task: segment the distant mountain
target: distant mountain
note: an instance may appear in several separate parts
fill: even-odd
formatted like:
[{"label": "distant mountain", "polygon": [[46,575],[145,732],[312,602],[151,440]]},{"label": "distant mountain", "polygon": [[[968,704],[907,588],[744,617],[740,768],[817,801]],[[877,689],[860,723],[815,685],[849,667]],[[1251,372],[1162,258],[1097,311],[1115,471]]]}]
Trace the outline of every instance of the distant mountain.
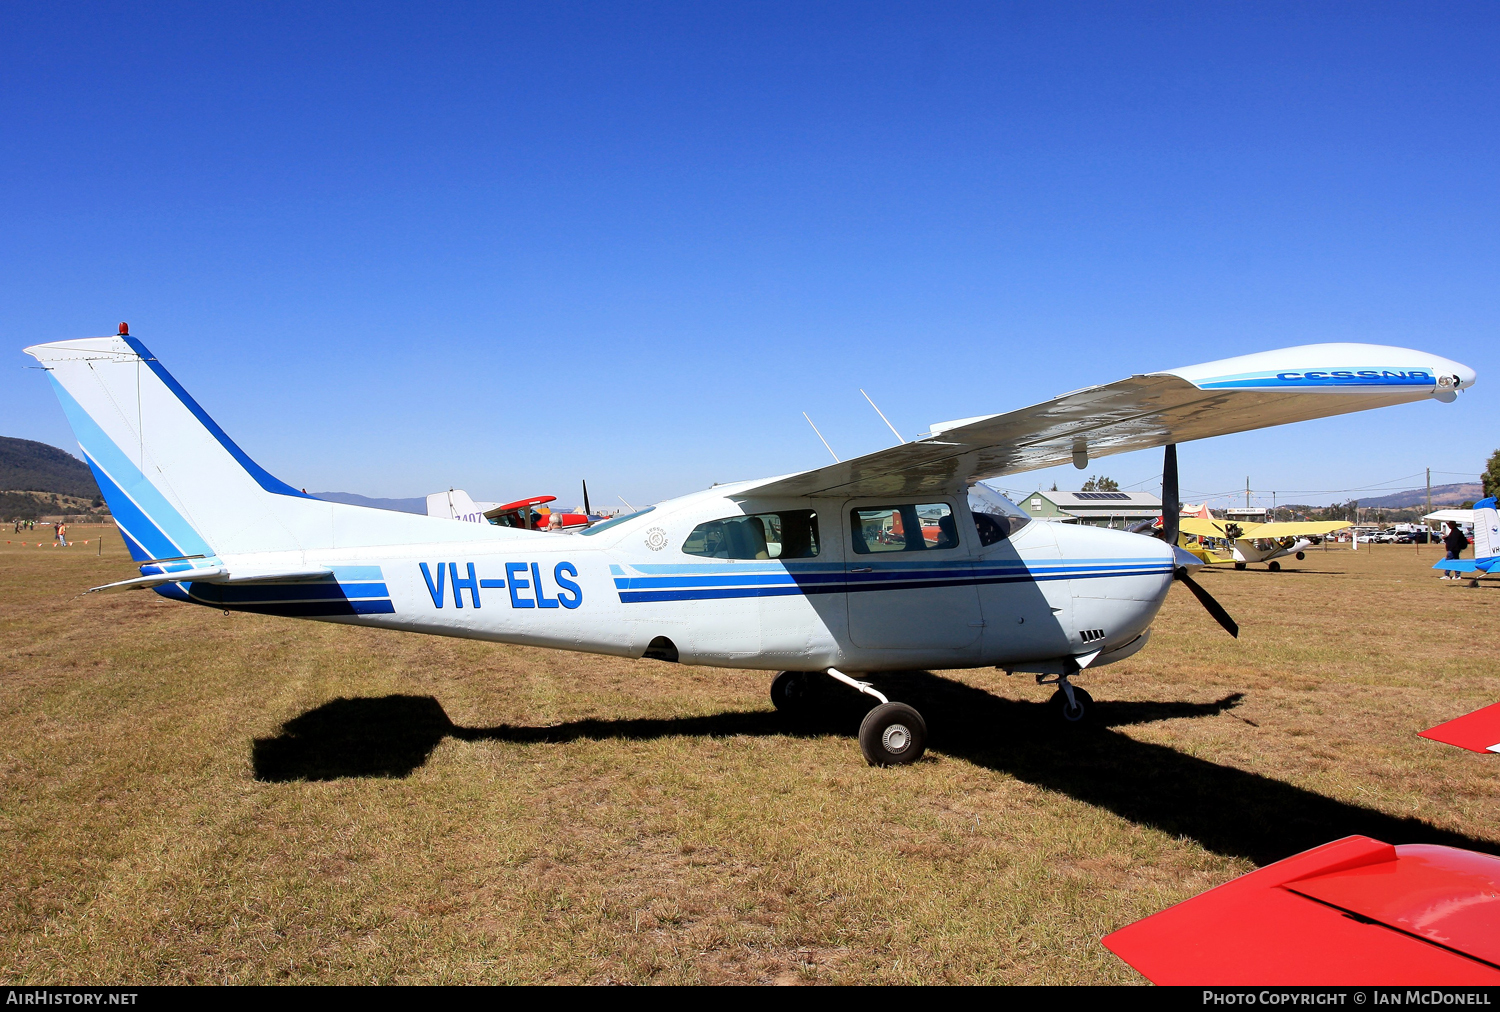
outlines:
[{"label": "distant mountain", "polygon": [[385,498],[373,498],[351,493],[337,492],[309,493],[315,498],[333,502],[425,515],[427,511],[426,497],[393,499]]},{"label": "distant mountain", "polygon": [[38,491],[92,499],[100,494],[97,484],[87,464],[63,450],[41,442],[9,437],[0,437],[0,491]]},{"label": "distant mountain", "polygon": [[[1441,505],[1456,505],[1466,501],[1476,501],[1483,497],[1482,484],[1476,482],[1435,485],[1431,489],[1433,507]],[[1369,499],[1359,498],[1360,507],[1404,508],[1426,505],[1428,491],[1424,488],[1405,491]]]}]

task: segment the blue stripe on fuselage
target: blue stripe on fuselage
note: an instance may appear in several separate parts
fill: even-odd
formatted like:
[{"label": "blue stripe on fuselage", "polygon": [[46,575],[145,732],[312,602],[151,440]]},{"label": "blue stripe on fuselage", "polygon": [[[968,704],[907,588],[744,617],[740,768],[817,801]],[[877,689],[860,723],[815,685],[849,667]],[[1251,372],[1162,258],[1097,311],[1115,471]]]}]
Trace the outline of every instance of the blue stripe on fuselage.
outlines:
[{"label": "blue stripe on fuselage", "polygon": [[847,573],[842,566],[822,565],[817,573],[788,567],[781,572],[763,572],[772,567],[757,566],[758,572],[725,572],[721,566],[650,566],[652,570],[672,570],[673,576],[625,576],[622,567],[611,566],[621,603],[637,603],[866,592],[1029,582],[1170,574],[1172,566],[1163,560],[1087,560],[1049,565],[1042,562],[1034,569],[1020,563],[991,564],[967,563],[923,567],[913,563],[883,567],[871,573]]}]

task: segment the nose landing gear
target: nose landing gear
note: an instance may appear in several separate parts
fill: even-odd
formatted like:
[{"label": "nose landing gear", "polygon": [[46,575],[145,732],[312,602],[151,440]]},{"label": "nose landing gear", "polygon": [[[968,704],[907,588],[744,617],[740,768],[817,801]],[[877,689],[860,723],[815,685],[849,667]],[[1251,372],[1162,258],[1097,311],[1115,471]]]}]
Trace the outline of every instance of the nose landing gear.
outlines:
[{"label": "nose landing gear", "polygon": [[1086,728],[1096,726],[1097,711],[1091,695],[1085,690],[1070,683],[1070,674],[1046,676],[1040,674],[1035,677],[1039,685],[1054,684],[1059,686],[1057,690],[1048,700],[1047,707],[1056,722],[1070,728]]}]

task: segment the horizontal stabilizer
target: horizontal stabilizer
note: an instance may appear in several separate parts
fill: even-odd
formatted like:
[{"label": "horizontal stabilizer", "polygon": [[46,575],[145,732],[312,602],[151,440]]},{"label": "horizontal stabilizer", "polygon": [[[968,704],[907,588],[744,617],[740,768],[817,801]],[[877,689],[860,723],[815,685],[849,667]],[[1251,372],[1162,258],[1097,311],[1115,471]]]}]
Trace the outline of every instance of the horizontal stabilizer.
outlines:
[{"label": "horizontal stabilizer", "polygon": [[1432,568],[1452,572],[1482,574],[1489,573],[1496,562],[1500,560],[1493,557],[1484,559],[1448,559],[1440,560],[1434,564]]},{"label": "horizontal stabilizer", "polygon": [[333,571],[324,567],[305,567],[277,569],[215,566],[153,574],[92,588],[87,593],[106,592],[152,588],[169,583],[183,582],[221,584],[283,583],[305,582],[333,578]]}]

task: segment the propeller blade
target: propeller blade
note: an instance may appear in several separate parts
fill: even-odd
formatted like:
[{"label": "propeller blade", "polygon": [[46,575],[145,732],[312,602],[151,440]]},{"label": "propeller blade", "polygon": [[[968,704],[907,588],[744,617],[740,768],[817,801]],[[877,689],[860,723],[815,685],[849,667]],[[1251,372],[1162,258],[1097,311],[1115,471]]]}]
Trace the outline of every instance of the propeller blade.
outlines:
[{"label": "propeller blade", "polygon": [[584,512],[586,516],[591,512],[590,509],[589,498],[587,488],[586,480],[582,480]]},{"label": "propeller blade", "polygon": [[1174,574],[1176,579],[1184,583],[1213,618],[1233,637],[1238,637],[1239,627],[1228,613],[1210,593],[1199,585],[1188,575],[1186,570],[1179,568]]},{"label": "propeller blade", "polygon": [[1179,492],[1178,469],[1177,456],[1175,444],[1170,444],[1165,447],[1161,501],[1163,522],[1162,536],[1168,545],[1176,546],[1178,541],[1181,507]]}]

